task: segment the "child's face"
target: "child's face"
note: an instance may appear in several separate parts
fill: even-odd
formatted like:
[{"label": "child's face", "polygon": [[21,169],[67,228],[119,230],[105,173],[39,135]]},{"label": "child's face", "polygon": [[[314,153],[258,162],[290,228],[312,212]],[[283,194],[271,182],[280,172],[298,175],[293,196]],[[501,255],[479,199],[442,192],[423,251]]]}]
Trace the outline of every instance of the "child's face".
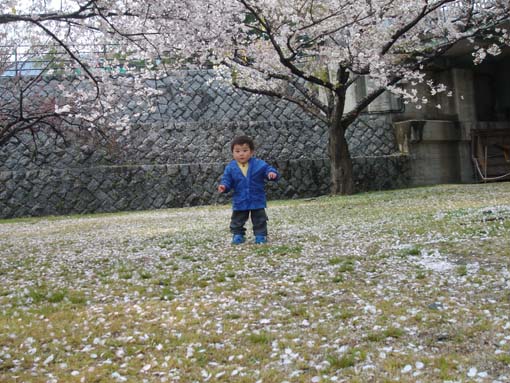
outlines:
[{"label": "child's face", "polygon": [[238,162],[242,164],[246,164],[252,156],[253,152],[250,148],[248,144],[244,144],[242,145],[234,145],[233,150],[233,158]]}]

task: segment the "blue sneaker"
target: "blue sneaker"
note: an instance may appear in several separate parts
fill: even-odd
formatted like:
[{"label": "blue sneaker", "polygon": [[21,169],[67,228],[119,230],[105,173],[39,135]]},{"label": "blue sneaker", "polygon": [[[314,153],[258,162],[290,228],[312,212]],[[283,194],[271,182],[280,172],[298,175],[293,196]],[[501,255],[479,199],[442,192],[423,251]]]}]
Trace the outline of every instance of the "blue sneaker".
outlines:
[{"label": "blue sneaker", "polygon": [[240,234],[234,234],[231,243],[235,245],[244,243],[245,242],[245,238],[244,235]]},{"label": "blue sneaker", "polygon": [[258,235],[256,236],[255,237],[255,244],[263,244],[267,243],[267,237],[263,235]]}]

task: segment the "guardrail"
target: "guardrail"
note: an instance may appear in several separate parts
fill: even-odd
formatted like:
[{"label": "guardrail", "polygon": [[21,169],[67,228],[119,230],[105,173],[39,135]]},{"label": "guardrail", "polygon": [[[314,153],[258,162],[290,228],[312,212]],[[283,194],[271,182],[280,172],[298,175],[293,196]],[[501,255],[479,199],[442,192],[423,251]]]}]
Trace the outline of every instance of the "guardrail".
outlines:
[{"label": "guardrail", "polygon": [[[66,51],[60,46],[49,45],[47,46],[0,46],[0,77],[29,76],[35,76],[47,71],[61,71],[65,70],[77,73],[81,73],[82,69],[78,63],[70,57]],[[76,57],[88,65],[107,70],[116,70],[120,73],[125,73],[127,68],[139,68],[147,65],[146,61],[142,60],[131,60],[126,59],[126,55],[118,45],[84,45],[80,46],[71,46],[72,50]],[[157,59],[155,63],[159,63],[162,61]]]},{"label": "guardrail", "polygon": [[[72,69],[76,71],[80,71],[80,67],[71,59],[66,51],[62,47],[57,45],[37,46],[0,46],[0,77],[27,76],[34,76],[51,69]],[[70,47],[77,57],[87,63],[94,62],[96,67],[112,70],[115,66],[122,74],[126,66],[133,67],[142,67],[146,65],[146,62],[142,60],[126,60],[123,51],[119,45],[74,45]],[[441,6],[441,12],[445,18],[459,9],[467,6],[472,5],[475,11],[495,4],[497,0],[475,0],[474,2],[469,0],[458,0]],[[172,60],[166,56],[150,64],[158,64],[166,60]]]}]

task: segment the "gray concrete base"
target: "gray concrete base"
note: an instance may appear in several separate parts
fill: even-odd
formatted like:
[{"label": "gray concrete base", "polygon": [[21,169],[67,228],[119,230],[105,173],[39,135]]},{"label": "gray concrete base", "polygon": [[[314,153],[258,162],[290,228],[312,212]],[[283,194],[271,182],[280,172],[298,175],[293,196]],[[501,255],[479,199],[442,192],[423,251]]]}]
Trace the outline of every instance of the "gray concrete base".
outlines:
[{"label": "gray concrete base", "polygon": [[411,186],[418,186],[445,183],[468,183],[474,181],[474,173],[471,162],[469,139],[463,132],[463,128],[457,123],[453,121],[429,120],[410,120],[394,123],[397,141],[401,153],[409,155],[410,159],[409,180]]}]

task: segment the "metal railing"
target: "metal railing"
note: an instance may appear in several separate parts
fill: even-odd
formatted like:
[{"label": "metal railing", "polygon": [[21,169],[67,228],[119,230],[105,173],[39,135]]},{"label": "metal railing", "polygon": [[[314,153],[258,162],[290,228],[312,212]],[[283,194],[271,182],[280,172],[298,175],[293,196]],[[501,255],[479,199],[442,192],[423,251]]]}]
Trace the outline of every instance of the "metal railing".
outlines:
[{"label": "metal railing", "polygon": [[[27,76],[34,76],[48,70],[69,70],[80,71],[80,67],[61,46],[56,45],[36,46],[0,46],[0,77]],[[141,60],[129,60],[125,59],[124,51],[120,45],[104,45],[74,45],[69,47],[82,62],[100,68],[111,70],[115,68],[121,73],[128,67],[144,67],[147,63]],[[442,6],[440,10],[444,18],[473,2],[468,0],[458,0]],[[497,0],[474,0],[474,10],[490,7]],[[158,64],[162,61],[172,59],[168,57],[163,57],[150,64]]]},{"label": "metal railing", "polygon": [[[51,72],[82,73],[83,69],[77,61],[72,59],[70,55],[60,46],[49,45],[47,46],[0,46],[0,77],[29,76],[36,76],[44,72]],[[80,46],[71,46],[73,54],[85,65],[110,71],[116,71],[119,73],[125,73],[128,67],[131,69],[147,66],[147,62],[143,60],[126,59],[128,58],[119,45],[84,45]],[[162,59],[158,59],[150,64],[160,63]]]}]

